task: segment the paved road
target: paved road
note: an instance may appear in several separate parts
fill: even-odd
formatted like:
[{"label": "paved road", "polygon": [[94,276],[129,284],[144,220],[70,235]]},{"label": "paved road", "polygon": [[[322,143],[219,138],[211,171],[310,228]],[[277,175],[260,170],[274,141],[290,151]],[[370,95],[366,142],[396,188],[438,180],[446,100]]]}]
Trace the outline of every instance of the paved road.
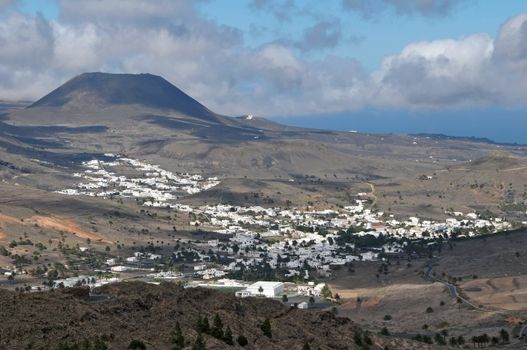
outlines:
[{"label": "paved road", "polygon": [[428,268],[426,275],[430,280],[441,283],[447,287],[451,296],[452,297],[461,300],[463,303],[468,305],[477,310],[482,311],[488,311],[474,304],[470,301],[459,295],[456,286],[452,284],[437,278],[431,275],[432,267],[433,266],[429,265]]}]

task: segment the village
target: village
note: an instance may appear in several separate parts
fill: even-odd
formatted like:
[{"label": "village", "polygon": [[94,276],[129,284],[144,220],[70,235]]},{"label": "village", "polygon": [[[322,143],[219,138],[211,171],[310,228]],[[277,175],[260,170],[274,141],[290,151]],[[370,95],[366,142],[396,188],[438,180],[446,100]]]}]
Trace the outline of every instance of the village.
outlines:
[{"label": "village", "polygon": [[[303,210],[296,208],[266,208],[259,206],[236,206],[220,204],[193,207],[176,203],[179,196],[200,192],[216,186],[220,181],[216,178],[204,178],[200,175],[174,174],[158,166],[118,155],[106,154],[107,159],[83,162],[84,172],[73,175],[83,180],[75,187],[57,192],[67,195],[80,195],[127,200],[133,199],[141,206],[188,213],[191,226],[198,230],[215,233],[217,238],[198,240],[173,239],[177,242],[171,251],[158,251],[151,246],[129,255],[110,253],[104,264],[96,267],[92,272],[51,281],[48,287],[97,286],[130,278],[141,279],[155,283],[165,280],[177,281],[188,287],[202,287],[228,289],[240,297],[255,296],[279,298],[300,296],[307,297],[319,297],[324,286],[323,280],[339,269],[348,268],[356,261],[383,261],[392,257],[406,257],[415,254],[433,254],[435,246],[449,240],[510,230],[513,225],[501,218],[483,218],[475,213],[448,212],[448,218],[442,222],[410,217],[405,220],[396,219],[394,215],[372,210],[367,194],[359,192],[353,203],[337,210]],[[2,270],[7,277],[27,272],[13,268]],[[78,247],[79,254],[90,254],[91,247]]]}]

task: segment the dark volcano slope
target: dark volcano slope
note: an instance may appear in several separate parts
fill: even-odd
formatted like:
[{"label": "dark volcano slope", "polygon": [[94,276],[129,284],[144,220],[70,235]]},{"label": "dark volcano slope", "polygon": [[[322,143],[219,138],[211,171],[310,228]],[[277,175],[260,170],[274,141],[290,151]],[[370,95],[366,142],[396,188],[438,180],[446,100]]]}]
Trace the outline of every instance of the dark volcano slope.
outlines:
[{"label": "dark volcano slope", "polygon": [[152,74],[121,74],[99,73],[84,73],[72,79],[28,107],[28,108],[57,107],[80,110],[96,106],[103,108],[108,106],[125,105],[137,105],[175,112],[189,116],[210,121],[215,120],[217,115],[163,78]]},{"label": "dark volcano slope", "polygon": [[[81,344],[87,340],[93,343],[97,339],[103,339],[111,349],[125,349],[134,338],[144,343],[147,349],[172,349],[173,332],[179,322],[185,342],[185,349],[190,349],[198,336],[197,325],[199,318],[208,317],[211,330],[202,332],[206,349],[224,349],[241,348],[236,341],[241,334],[248,339],[247,349],[301,349],[307,341],[313,349],[362,349],[354,343],[358,337],[371,339],[372,344],[368,349],[382,349],[386,346],[391,349],[418,349],[413,342],[387,337],[381,337],[371,334],[367,335],[349,319],[337,317],[331,312],[310,312],[287,307],[276,301],[260,298],[238,299],[234,296],[207,289],[195,288],[186,289],[171,283],[165,283],[158,286],[137,282],[130,282],[106,286],[99,289],[103,296],[86,299],[88,289],[68,289],[49,292],[21,294],[0,290],[0,349],[56,349],[61,344]],[[235,346],[224,339],[219,339],[213,328],[215,315],[221,319],[223,332],[230,327]],[[271,321],[271,337],[265,335],[261,326],[267,318]]]}]

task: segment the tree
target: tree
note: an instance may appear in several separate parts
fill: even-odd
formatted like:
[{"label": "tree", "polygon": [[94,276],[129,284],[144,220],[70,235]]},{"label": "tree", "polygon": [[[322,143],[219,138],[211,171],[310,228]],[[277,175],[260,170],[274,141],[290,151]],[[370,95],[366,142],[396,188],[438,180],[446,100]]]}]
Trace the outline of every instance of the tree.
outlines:
[{"label": "tree", "polygon": [[389,330],[385,327],[384,326],[381,330],[381,332],[380,332],[382,335],[389,336],[390,334]]},{"label": "tree", "polygon": [[248,345],[248,341],[246,337],[243,335],[239,335],[237,338],[237,342],[240,346],[244,347],[244,346]]},{"label": "tree", "polygon": [[225,331],[224,334],[223,339],[226,344],[230,345],[234,345],[233,336],[232,337],[232,332],[229,326],[227,326]]},{"label": "tree", "polygon": [[510,338],[508,331],[504,329],[501,329],[499,333],[502,343],[508,343]]},{"label": "tree", "polygon": [[458,335],[457,342],[459,346],[463,346],[465,343],[465,341],[464,337],[460,335],[459,337]]},{"label": "tree", "polygon": [[202,318],[201,316],[198,316],[198,319],[196,327],[196,331],[199,333],[209,333],[210,329],[208,318],[206,316]]},{"label": "tree", "polygon": [[222,339],[224,335],[223,328],[223,323],[219,315],[217,314],[216,314],[213,321],[213,326],[211,331],[211,335],[216,338],[218,339]]},{"label": "tree", "polygon": [[361,346],[363,345],[362,336],[359,332],[356,332],[353,337],[354,341],[357,346]]},{"label": "tree", "polygon": [[94,343],[92,349],[95,350],[108,350],[108,346],[105,341],[99,338],[97,338]]},{"label": "tree", "polygon": [[434,337],[434,341],[439,345],[446,345],[446,343],[442,335],[438,333],[436,333]]},{"label": "tree", "polygon": [[427,307],[426,312],[427,313],[433,313],[433,311],[434,311],[432,307]]},{"label": "tree", "polygon": [[303,346],[302,350],[311,350],[311,348],[308,342],[306,341]]},{"label": "tree", "polygon": [[272,334],[271,325],[269,318],[266,318],[263,323],[260,327],[264,335],[270,338],[272,338]]},{"label": "tree", "polygon": [[500,341],[498,337],[494,336],[492,337],[491,338],[491,344],[494,346],[498,345]]},{"label": "tree", "polygon": [[242,334],[240,334],[236,340],[240,346],[247,346],[245,345],[249,344],[249,342],[246,337]]},{"label": "tree", "polygon": [[325,299],[329,299],[332,298],[332,293],[327,284],[325,284],[320,293],[321,297]]},{"label": "tree", "polygon": [[202,333],[198,333],[198,335],[192,347],[192,350],[205,350],[205,343],[203,338]]},{"label": "tree", "polygon": [[451,347],[456,347],[458,344],[457,338],[456,337],[452,337],[449,339],[449,343]]},{"label": "tree", "polygon": [[127,349],[132,350],[145,350],[146,348],[146,346],[142,341],[134,339],[129,344]]},{"label": "tree", "polygon": [[288,298],[287,295],[284,294],[282,297],[282,302],[287,303],[288,302]]},{"label": "tree", "polygon": [[264,290],[262,286],[260,285],[258,289],[258,291],[260,295],[261,296]]},{"label": "tree", "polygon": [[179,322],[176,322],[175,330],[173,336],[173,342],[172,340],[173,346],[173,350],[182,350],[184,347],[185,343],[184,339]]}]

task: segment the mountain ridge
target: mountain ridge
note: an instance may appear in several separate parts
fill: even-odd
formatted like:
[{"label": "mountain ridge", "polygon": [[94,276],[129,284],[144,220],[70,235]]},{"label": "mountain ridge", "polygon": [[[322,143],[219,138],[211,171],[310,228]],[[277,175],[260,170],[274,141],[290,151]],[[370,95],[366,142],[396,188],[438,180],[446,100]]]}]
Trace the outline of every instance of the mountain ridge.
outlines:
[{"label": "mountain ridge", "polygon": [[26,108],[30,110],[40,108],[49,108],[72,111],[93,110],[103,110],[111,107],[132,105],[174,112],[209,121],[217,120],[216,114],[165,79],[160,76],[147,73],[135,74],[120,74],[95,72],[81,74],[69,80]]}]

